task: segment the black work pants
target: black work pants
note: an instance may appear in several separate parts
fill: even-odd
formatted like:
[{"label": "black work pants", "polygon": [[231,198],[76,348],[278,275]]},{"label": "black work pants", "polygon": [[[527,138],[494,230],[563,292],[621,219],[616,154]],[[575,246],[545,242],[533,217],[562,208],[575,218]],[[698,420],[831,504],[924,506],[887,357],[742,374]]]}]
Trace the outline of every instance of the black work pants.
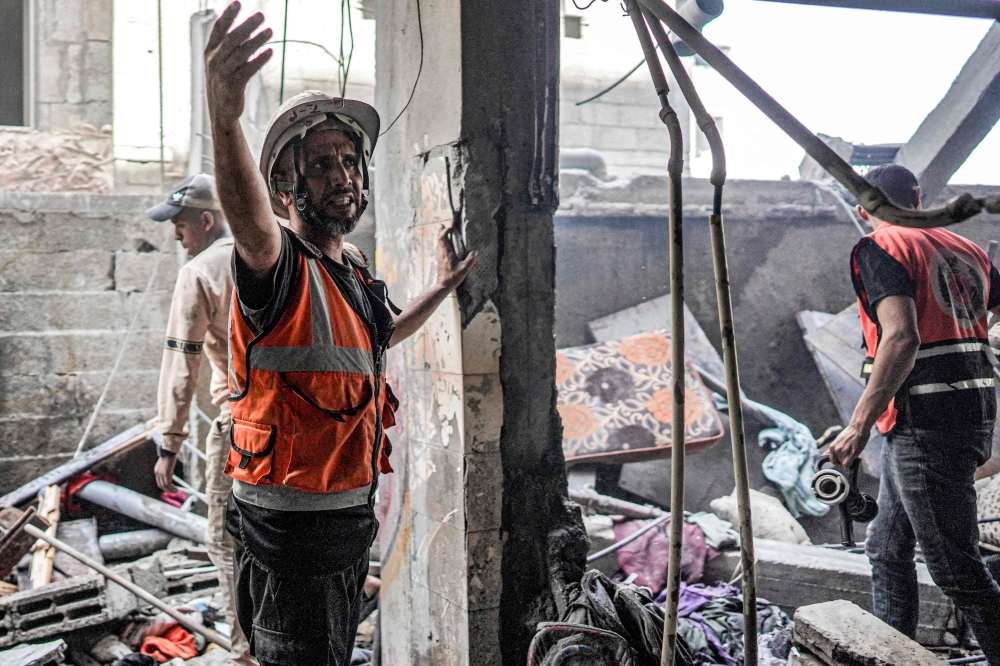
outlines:
[{"label": "black work pants", "polygon": [[349,666],[358,625],[364,584],[368,571],[367,551],[353,566],[330,573],[307,575],[283,571],[277,572],[264,566],[252,553],[252,544],[246,544],[246,536],[238,525],[230,524],[230,531],[234,537],[234,569],[236,606],[240,624],[249,638],[250,651],[263,666]]}]

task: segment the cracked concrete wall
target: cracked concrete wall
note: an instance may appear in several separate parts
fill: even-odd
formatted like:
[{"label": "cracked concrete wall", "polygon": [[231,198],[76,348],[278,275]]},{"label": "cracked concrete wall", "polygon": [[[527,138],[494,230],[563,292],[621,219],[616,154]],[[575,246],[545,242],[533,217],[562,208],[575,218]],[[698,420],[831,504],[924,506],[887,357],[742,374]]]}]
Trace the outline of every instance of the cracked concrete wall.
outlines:
[{"label": "cracked concrete wall", "polygon": [[[535,622],[558,615],[558,586],[581,572],[586,545],[579,514],[566,506],[560,423],[554,408],[554,258],[553,235],[554,183],[544,176],[555,168],[558,29],[558,6],[544,0],[523,0],[493,7],[461,0],[422,4],[423,71],[418,85],[413,88],[422,49],[416,6],[406,2],[377,4],[376,104],[387,128],[414,92],[412,101],[376,148],[377,266],[397,304],[405,302],[432,284],[436,273],[435,243],[440,225],[459,220],[465,245],[480,253],[479,262],[456,296],[449,297],[423,330],[389,354],[389,376],[402,402],[392,437],[394,474],[384,478],[381,492],[382,618],[383,663],[438,664],[523,664]],[[538,114],[547,118],[538,141],[535,133]],[[532,192],[544,205],[532,205]]]},{"label": "cracked concrete wall", "polygon": [[152,222],[142,212],[158,200],[147,196],[109,195],[0,193],[0,336],[0,495],[71,458],[144,295],[154,263],[157,275],[138,317],[134,334],[90,436],[88,447],[155,415],[157,384],[167,316],[178,265],[171,225]]},{"label": "cracked concrete wall", "polygon": [[[830,193],[807,181],[762,181],[730,180],[725,187],[724,211],[741,380],[748,396],[783,411],[809,426],[816,435],[841,420],[804,342],[794,315],[803,309],[836,313],[855,302],[849,274],[849,252],[860,236],[843,207]],[[602,183],[584,172],[566,170],[562,178],[562,202],[556,217],[557,271],[556,342],[560,348],[590,343],[587,322],[669,292],[667,229],[666,178],[651,175]],[[706,179],[684,179],[685,272],[687,304],[716,348],[721,349],[708,223],[713,191]],[[1000,239],[1000,215],[981,215],[950,229],[986,248],[990,239]],[[951,186],[941,196],[941,202],[968,190],[981,197],[990,188],[981,186]]]}]

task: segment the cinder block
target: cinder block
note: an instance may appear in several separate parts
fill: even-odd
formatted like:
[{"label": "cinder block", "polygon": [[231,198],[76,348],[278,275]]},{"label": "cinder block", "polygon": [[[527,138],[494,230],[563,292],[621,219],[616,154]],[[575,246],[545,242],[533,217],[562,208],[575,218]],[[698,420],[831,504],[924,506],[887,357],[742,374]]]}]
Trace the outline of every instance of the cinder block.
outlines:
[{"label": "cinder block", "polygon": [[[113,366],[126,330],[79,333],[67,333],[39,334],[31,331],[0,337],[0,376],[32,375],[37,376],[50,373],[65,373],[90,372],[109,369]],[[164,333],[158,330],[134,331],[130,343],[125,352],[119,371],[159,369],[164,345]]]},{"label": "cinder block", "polygon": [[[14,293],[0,293],[0,324],[2,330],[16,332],[62,330],[128,330],[134,310],[139,306],[142,295],[137,293],[103,292],[79,292],[33,293],[18,292]],[[152,292],[146,299],[137,323],[137,330],[153,329],[165,330],[172,291]]]},{"label": "cinder block", "polygon": [[[145,217],[139,207],[156,203],[151,197],[132,195],[101,195],[109,200],[92,206],[99,209],[90,212],[85,208],[92,203],[91,199],[81,195],[66,194],[62,195],[49,194],[23,199],[0,197],[0,231],[5,241],[4,250],[18,250],[27,249],[37,252],[56,252],[86,249],[100,249],[112,252],[121,249],[136,250],[143,242],[168,251],[173,247],[172,230]],[[103,211],[104,204],[121,207],[118,212]],[[69,206],[80,206],[83,210],[61,210]],[[58,116],[63,111],[53,110]],[[60,120],[53,115],[52,122]]]},{"label": "cinder block", "polygon": [[99,574],[80,576],[32,590],[27,590],[5,597],[0,597],[0,648],[41,639],[81,628],[98,625],[121,618],[136,607],[136,598],[116,584],[108,582]]},{"label": "cinder block", "polygon": [[[74,416],[70,417],[56,415],[33,418],[5,418],[0,421],[0,439],[3,443],[3,453],[8,456],[7,462],[0,458],[0,464],[17,464],[19,456],[28,456],[30,465],[34,467],[35,456],[51,455],[74,450],[84,430],[87,419]],[[122,431],[156,415],[156,407],[154,403],[147,407],[132,409],[103,410],[97,419],[89,437],[87,446],[104,441]],[[8,478],[0,475],[0,486],[6,485]],[[50,466],[65,462],[64,457]],[[17,484],[7,490],[21,485]]]},{"label": "cinder block", "polygon": [[839,600],[801,607],[794,614],[793,641],[798,645],[802,645],[825,662],[834,666],[941,666],[941,661],[936,655],[851,602],[844,600]]},{"label": "cinder block", "polygon": [[87,4],[85,0],[56,0],[46,3],[41,3],[38,19],[42,29],[42,43],[59,42],[80,42],[84,40],[83,6]]},{"label": "cinder block", "polygon": [[[111,101],[112,89],[112,54],[110,41],[87,41],[83,53],[83,84],[82,89],[83,99],[88,102],[106,102]],[[96,128],[100,129],[101,125]]]},{"label": "cinder block", "polygon": [[87,41],[95,40],[108,41],[112,39],[113,15],[113,0],[87,0],[83,2],[84,24]]},{"label": "cinder block", "polygon": [[117,291],[128,292],[138,292],[145,291],[155,267],[156,273],[152,287],[153,291],[168,291],[172,292],[178,271],[176,255],[172,252],[140,252],[120,250],[114,254],[114,287]]},{"label": "cinder block", "polygon": [[53,253],[40,253],[29,251],[0,251],[0,266],[4,267],[0,279],[0,291],[7,292],[55,290],[62,291],[97,291],[112,289],[112,253],[99,250],[83,250]]},{"label": "cinder block", "polygon": [[65,101],[71,104],[79,104],[84,101],[83,92],[84,43],[72,43],[67,46],[64,72],[66,80]]},{"label": "cinder block", "polygon": [[[4,389],[0,396],[0,412],[8,418],[32,417],[56,414],[86,419],[89,415],[105,387],[109,371],[77,373],[69,375],[49,374],[38,376],[15,376],[6,378]],[[156,391],[159,372],[158,368],[146,370],[118,371],[108,389],[103,408],[110,410],[122,408],[138,408],[156,404]]]},{"label": "cinder block", "polygon": [[[872,610],[871,566],[866,555],[848,553],[815,546],[806,546],[759,539],[755,539],[757,593],[791,614],[801,607],[836,600],[846,600],[867,611]],[[953,604],[933,582],[925,565],[918,562],[917,569],[920,599],[920,614],[917,637],[919,642],[926,645],[940,645],[949,619],[953,611]],[[739,560],[739,551],[727,551],[711,562],[706,571],[706,578],[712,580],[729,579]]]}]

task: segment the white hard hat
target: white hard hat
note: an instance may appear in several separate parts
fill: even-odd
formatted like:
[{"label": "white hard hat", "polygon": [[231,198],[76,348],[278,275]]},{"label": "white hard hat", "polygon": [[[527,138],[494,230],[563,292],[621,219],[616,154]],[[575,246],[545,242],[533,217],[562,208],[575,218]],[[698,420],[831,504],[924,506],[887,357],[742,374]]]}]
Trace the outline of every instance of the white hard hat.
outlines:
[{"label": "white hard hat", "polygon": [[268,186],[273,211],[281,218],[288,219],[289,213],[277,195],[272,176],[272,171],[283,148],[296,138],[302,139],[310,129],[329,119],[337,122],[360,137],[361,158],[365,189],[368,189],[368,168],[379,133],[380,121],[378,113],[372,106],[360,101],[334,97],[318,91],[305,91],[285,101],[270,119],[262,148],[259,168]]}]

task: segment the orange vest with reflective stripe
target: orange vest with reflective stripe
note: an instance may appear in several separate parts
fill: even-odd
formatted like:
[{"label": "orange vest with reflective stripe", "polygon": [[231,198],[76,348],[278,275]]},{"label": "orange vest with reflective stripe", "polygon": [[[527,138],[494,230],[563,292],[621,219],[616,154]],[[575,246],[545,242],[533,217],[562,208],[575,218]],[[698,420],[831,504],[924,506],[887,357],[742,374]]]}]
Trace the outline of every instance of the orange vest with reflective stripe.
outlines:
[{"label": "orange vest with reflective stripe", "polygon": [[[385,383],[382,350],[374,350],[370,328],[353,309],[318,259],[299,248],[296,284],[290,292],[284,312],[273,328],[255,336],[241,313],[235,292],[231,313],[229,386],[232,415],[231,446],[225,472],[236,480],[255,485],[285,486],[315,493],[337,493],[361,488],[375,482],[379,472],[391,473],[384,430],[394,424],[395,401]],[[344,244],[345,261],[362,255],[355,247]],[[354,267],[363,284],[370,284],[370,278]]]},{"label": "orange vest with reflective stripe", "polygon": [[[882,433],[888,433],[895,425],[900,410],[906,410],[906,422],[919,427],[942,427],[948,415],[959,417],[964,409],[982,410],[984,421],[995,418],[994,377],[992,366],[995,358],[988,344],[987,308],[990,288],[990,262],[983,250],[970,241],[942,228],[920,229],[884,224],[860,242],[873,241],[906,268],[915,288],[915,305],[920,344],[914,367],[876,425]],[[876,356],[881,332],[866,296],[855,257],[852,252],[852,275],[859,302],[860,315],[866,348],[870,358],[865,362],[868,369]]]}]

